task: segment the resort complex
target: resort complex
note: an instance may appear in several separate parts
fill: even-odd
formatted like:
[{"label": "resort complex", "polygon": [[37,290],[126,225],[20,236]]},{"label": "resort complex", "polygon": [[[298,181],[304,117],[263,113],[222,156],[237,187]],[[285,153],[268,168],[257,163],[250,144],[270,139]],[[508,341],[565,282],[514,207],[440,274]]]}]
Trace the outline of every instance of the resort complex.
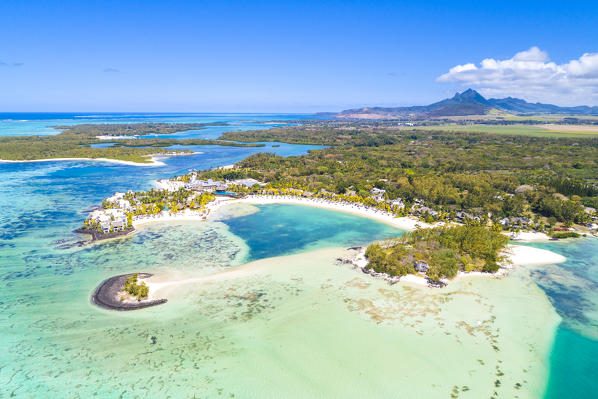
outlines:
[{"label": "resort complex", "polygon": [[[439,207],[417,198],[409,200],[389,195],[385,189],[376,186],[384,186],[389,184],[383,180],[370,187],[369,192],[362,190],[358,194],[352,185],[343,190],[343,193],[330,192],[325,189],[316,192],[264,182],[248,177],[231,180],[215,180],[211,178],[201,179],[202,173],[194,170],[184,175],[156,181],[156,188],[146,192],[138,192],[116,193],[104,200],[100,209],[92,211],[84,223],[84,229],[100,231],[104,233],[112,233],[121,232],[132,228],[135,222],[180,214],[201,216],[204,220],[209,211],[205,206],[219,196],[230,196],[238,198],[249,195],[310,199],[370,208],[393,217],[409,217],[420,220],[422,225],[438,223],[445,224],[464,224],[472,226],[488,226],[499,231],[503,230],[509,232],[532,231],[551,234],[558,236],[564,231],[570,232],[571,236],[578,234],[590,234],[598,229],[598,215],[595,208],[578,206],[581,210],[579,218],[583,223],[575,225],[565,223],[560,228],[555,221],[530,211],[523,212],[524,216],[514,216],[502,217],[488,213],[459,210],[452,207]],[[243,168],[227,168],[223,174],[230,176],[243,176],[252,172]],[[506,200],[515,200],[518,189],[513,193],[502,193]]]},{"label": "resort complex", "polygon": [[[259,187],[265,185],[253,179],[241,179],[229,181],[198,180],[194,174],[181,179],[159,180],[155,183],[157,189],[141,192],[114,193],[111,197],[106,198],[99,209],[93,210],[85,220],[82,228],[77,231],[84,233],[93,233],[94,237],[109,238],[122,233],[132,231],[135,224],[150,220],[159,220],[164,217],[177,215],[196,216],[204,220],[209,212],[205,205],[216,199],[215,195],[224,196],[230,196],[254,186]],[[104,233],[100,237],[97,233]]]}]

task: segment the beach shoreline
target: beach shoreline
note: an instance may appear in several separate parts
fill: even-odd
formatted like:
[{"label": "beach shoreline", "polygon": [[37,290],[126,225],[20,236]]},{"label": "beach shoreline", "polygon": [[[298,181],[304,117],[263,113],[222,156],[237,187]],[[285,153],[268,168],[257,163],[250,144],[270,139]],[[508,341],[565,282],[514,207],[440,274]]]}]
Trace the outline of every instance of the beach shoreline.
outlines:
[{"label": "beach shoreline", "polygon": [[[455,279],[442,281],[446,283],[474,277],[497,278],[506,277],[511,269],[519,266],[542,265],[561,263],[567,261],[565,257],[551,251],[534,247],[509,244],[504,253],[509,258],[496,273],[475,272],[459,272]],[[253,261],[205,276],[175,280],[169,280],[161,276],[154,276],[142,280],[149,288],[149,299],[157,299],[156,292],[168,287],[174,287],[182,285],[212,282],[230,278],[237,278],[250,275],[256,272],[256,265],[260,265],[262,261]],[[337,264],[349,266],[375,278],[385,280],[392,285],[398,283],[404,283],[424,287],[430,287],[430,283],[424,275],[418,274],[411,274],[403,276],[386,276],[382,274],[369,272],[366,268],[365,248],[353,249],[347,249],[337,248],[336,250],[344,255],[336,258]],[[324,251],[322,248],[300,254],[290,255],[296,257],[304,256],[307,260],[313,253]],[[280,257],[267,258],[275,259]]]},{"label": "beach shoreline", "polygon": [[[456,277],[450,280],[444,278],[441,282],[445,284],[459,279],[471,277],[490,277],[499,278],[507,276],[510,270],[519,266],[543,265],[563,263],[567,260],[564,256],[544,249],[527,246],[509,244],[501,254],[506,257],[506,261],[501,264],[499,270],[494,273],[490,273],[478,271],[471,271],[469,272],[459,271]],[[343,260],[343,263],[350,263],[354,268],[378,278],[382,278],[392,284],[400,282],[405,282],[423,286],[430,286],[430,282],[425,275],[420,273],[401,276],[393,276],[383,273],[377,273],[371,269],[367,268],[368,261],[365,256],[365,248],[361,248],[355,256]]]},{"label": "beach shoreline", "polygon": [[[240,203],[245,203],[253,205],[286,204],[315,207],[325,209],[348,213],[359,216],[365,217],[403,230],[412,231],[418,228],[431,228],[445,225],[442,221],[432,224],[427,223],[411,216],[396,217],[390,213],[377,209],[359,204],[352,204],[321,199],[305,198],[285,196],[252,195],[244,198],[234,199],[227,203],[222,203],[217,207],[229,204]],[[524,243],[549,241],[550,237],[544,233],[532,231],[524,231],[516,233],[506,232],[502,233],[508,235],[511,240]]]},{"label": "beach shoreline", "polygon": [[164,211],[160,214],[143,219],[138,219],[133,221],[133,226],[136,227],[147,223],[167,221],[196,221],[207,220],[215,212],[222,207],[237,204],[261,205],[278,204],[286,204],[302,206],[308,206],[347,213],[375,220],[400,229],[410,231],[420,228],[428,228],[443,225],[440,223],[433,225],[423,222],[413,217],[396,217],[386,212],[357,204],[353,205],[345,203],[340,203],[319,199],[295,198],[278,196],[274,197],[268,196],[248,196],[243,198],[222,197],[206,205],[207,213],[204,215],[194,211],[186,210],[177,214],[172,215]]},{"label": "beach shoreline", "polygon": [[375,220],[400,229],[411,231],[420,228],[428,228],[441,225],[441,222],[433,225],[423,222],[413,217],[398,217],[386,212],[359,204],[352,204],[321,199],[291,197],[283,196],[262,196],[254,195],[243,198],[233,200],[237,203],[245,203],[253,205],[286,204],[314,207],[342,212],[364,217]]},{"label": "beach shoreline", "polygon": [[[386,212],[361,205],[355,205],[324,200],[303,198],[276,196],[249,196],[242,198],[222,197],[206,205],[206,212],[201,212],[186,210],[178,214],[170,215],[166,210],[160,214],[132,221],[135,228],[149,223],[160,222],[195,221],[207,221],[218,210],[223,207],[238,204],[258,205],[285,204],[301,206],[309,206],[352,214],[372,219],[403,230],[412,231],[418,228],[430,228],[441,224],[431,225],[410,217],[396,217]],[[506,276],[511,268],[518,266],[554,264],[566,261],[565,257],[550,251],[533,247],[509,244],[503,253],[507,260],[496,273],[470,272],[460,272],[453,280],[477,276],[500,278]],[[366,268],[365,248],[361,248],[347,263],[352,263],[353,267],[378,278],[383,278],[392,284],[399,282],[404,282],[422,286],[431,286],[425,275],[411,274],[399,277],[376,273]],[[150,287],[150,296],[155,295],[152,291],[175,284],[206,281],[208,276],[197,279],[156,283],[145,281]],[[524,232],[519,234],[519,242],[543,241],[545,234],[535,232]]]},{"label": "beach shoreline", "polygon": [[528,243],[535,242],[546,242],[550,240],[550,237],[546,234],[541,232],[529,231],[522,231],[520,232],[506,233],[512,241]]}]

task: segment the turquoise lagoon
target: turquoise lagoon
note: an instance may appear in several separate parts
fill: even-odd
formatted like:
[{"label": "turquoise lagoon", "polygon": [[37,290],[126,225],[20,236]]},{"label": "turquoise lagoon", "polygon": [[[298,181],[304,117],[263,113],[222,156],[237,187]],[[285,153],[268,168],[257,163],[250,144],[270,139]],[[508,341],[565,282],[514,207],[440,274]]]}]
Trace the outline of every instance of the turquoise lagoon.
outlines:
[{"label": "turquoise lagoon", "polygon": [[[75,161],[0,165],[0,397],[406,397],[457,398],[501,397],[592,398],[597,396],[598,321],[598,239],[585,239],[537,244],[569,258],[563,265],[520,268],[504,279],[471,278],[455,282],[443,291],[402,284],[391,286],[335,262],[348,248],[402,232],[368,219],[310,207],[274,205],[241,208],[204,222],[157,223],[142,227],[134,236],[93,245],[77,246],[80,237],[73,233],[90,209],[114,191],[149,188],[153,180],[179,174],[191,168],[207,168],[234,163],[257,149],[202,146],[200,155],[170,158],[158,168]],[[106,312],[90,304],[89,296],[97,284],[109,276],[132,271],[149,271],[164,279],[206,278],[204,282],[184,284],[161,290],[170,302],[158,307],[130,313]],[[316,147],[284,145],[267,149],[285,155],[297,155]],[[236,116],[234,123],[247,128],[250,118]],[[22,132],[21,128],[12,120],[11,134]],[[40,127],[59,118],[34,122]]]},{"label": "turquoise lagoon", "polygon": [[205,129],[158,136],[159,137],[182,138],[216,138],[225,131],[257,129],[287,124],[283,121],[294,121],[308,118],[313,119],[319,116],[304,114],[222,113],[4,113],[0,113],[0,136],[43,135],[51,135],[59,133],[53,126],[66,126],[87,123],[131,123],[150,122],[173,123],[212,123],[219,122],[229,124],[225,126],[210,126]]}]

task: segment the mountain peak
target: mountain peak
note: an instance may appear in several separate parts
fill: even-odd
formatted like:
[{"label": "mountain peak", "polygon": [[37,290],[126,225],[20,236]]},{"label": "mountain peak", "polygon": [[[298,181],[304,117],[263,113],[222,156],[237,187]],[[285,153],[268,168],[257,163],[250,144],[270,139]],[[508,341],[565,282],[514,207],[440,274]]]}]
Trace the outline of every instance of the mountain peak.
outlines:
[{"label": "mountain peak", "polygon": [[499,99],[495,98],[487,99],[474,89],[470,88],[460,93],[456,93],[452,98],[447,98],[432,104],[422,106],[400,107],[383,108],[377,107],[346,110],[338,113],[337,117],[344,118],[371,119],[419,118],[424,119],[453,116],[483,115],[494,109],[498,111],[519,114],[558,114],[581,115],[598,115],[598,106],[591,107],[587,106],[567,107],[560,107],[555,105],[538,103],[530,103],[522,99],[511,97]]},{"label": "mountain peak", "polygon": [[488,102],[480,93],[473,89],[470,88],[460,93],[456,93],[453,99],[459,102],[475,102],[483,104],[487,104]]}]

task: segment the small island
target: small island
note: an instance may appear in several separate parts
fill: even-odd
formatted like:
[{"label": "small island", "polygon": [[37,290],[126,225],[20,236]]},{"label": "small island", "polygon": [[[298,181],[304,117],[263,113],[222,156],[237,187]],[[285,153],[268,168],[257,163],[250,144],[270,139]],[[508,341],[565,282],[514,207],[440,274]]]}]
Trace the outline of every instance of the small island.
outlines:
[{"label": "small island", "polygon": [[102,282],[93,293],[91,299],[94,304],[106,309],[122,311],[136,310],[161,304],[166,303],[168,299],[149,299],[149,287],[143,282],[139,283],[139,278],[149,278],[153,274],[145,273],[131,273],[112,277]]},{"label": "small island", "polygon": [[506,263],[507,259],[503,252],[510,239],[497,229],[490,229],[483,226],[465,225],[457,225],[415,230],[395,239],[369,245],[364,254],[368,262],[363,268],[363,272],[373,272],[390,277],[398,277],[410,274],[420,274],[426,277],[430,285],[437,286],[444,285],[446,280],[456,277],[459,272],[472,272],[497,273],[502,264]]}]

